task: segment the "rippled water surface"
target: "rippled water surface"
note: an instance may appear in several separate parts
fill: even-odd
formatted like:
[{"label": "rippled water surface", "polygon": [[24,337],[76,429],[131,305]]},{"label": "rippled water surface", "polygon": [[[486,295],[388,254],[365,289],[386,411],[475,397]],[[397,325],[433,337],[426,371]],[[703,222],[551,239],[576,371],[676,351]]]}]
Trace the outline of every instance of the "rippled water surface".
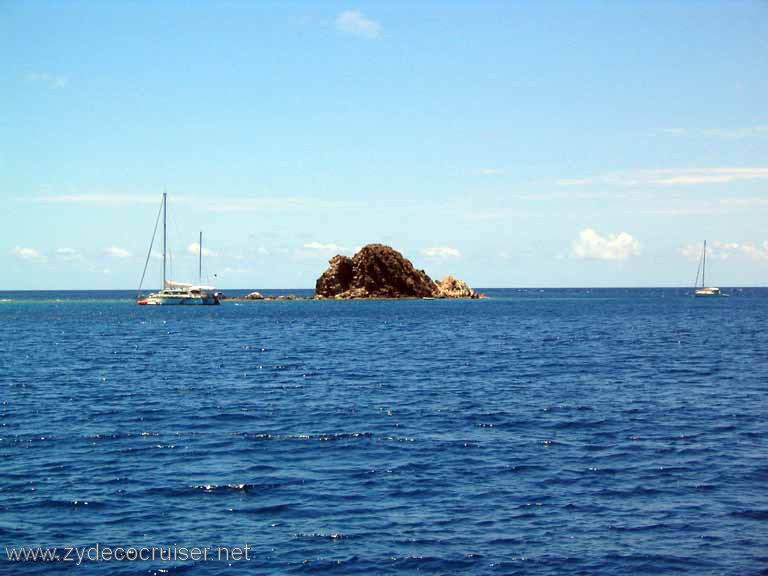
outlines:
[{"label": "rippled water surface", "polygon": [[236,571],[253,574],[668,574],[757,575],[768,570],[768,289],[731,290],[731,298],[693,299],[687,290],[616,290],[499,290],[483,301],[228,302],[218,307],[137,307],[126,293],[0,293],[0,573],[219,574],[229,567],[216,561],[10,563],[5,557],[6,546],[249,546],[251,560],[231,562]]}]

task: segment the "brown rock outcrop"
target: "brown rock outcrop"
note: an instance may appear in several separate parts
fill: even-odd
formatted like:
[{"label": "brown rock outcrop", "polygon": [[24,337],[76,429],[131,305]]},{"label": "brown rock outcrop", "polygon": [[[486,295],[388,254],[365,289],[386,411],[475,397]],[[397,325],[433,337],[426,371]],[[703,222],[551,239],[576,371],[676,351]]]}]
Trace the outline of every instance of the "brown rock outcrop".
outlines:
[{"label": "brown rock outcrop", "polygon": [[416,270],[412,263],[399,252],[388,246],[377,244],[365,245],[352,259],[354,276],[352,288],[362,288],[369,297],[390,298],[415,297],[434,297],[434,283],[423,270]]},{"label": "brown rock outcrop", "polygon": [[316,296],[333,297],[349,290],[352,283],[354,274],[353,269],[353,262],[352,258],[346,256],[338,255],[332,258],[329,262],[329,266],[316,282],[315,292]]},{"label": "brown rock outcrop", "polygon": [[330,260],[328,269],[316,281],[315,298],[355,299],[360,298],[473,298],[479,296],[464,282],[449,276],[439,283],[435,283],[423,270],[417,270],[410,261],[399,252],[388,246],[377,244],[370,244],[365,246],[351,258],[345,256],[337,255]]},{"label": "brown rock outcrop", "polygon": [[440,280],[435,282],[437,293],[437,297],[444,298],[478,298],[481,296],[476,292],[464,281],[449,275]]}]

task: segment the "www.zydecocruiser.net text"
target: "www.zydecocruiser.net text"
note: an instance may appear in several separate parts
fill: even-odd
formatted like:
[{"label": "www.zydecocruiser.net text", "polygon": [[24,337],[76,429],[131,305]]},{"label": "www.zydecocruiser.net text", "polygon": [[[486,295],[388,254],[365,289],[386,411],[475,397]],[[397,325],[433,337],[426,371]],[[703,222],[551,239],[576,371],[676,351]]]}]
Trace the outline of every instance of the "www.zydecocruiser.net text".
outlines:
[{"label": "www.zydecocruiser.net text", "polygon": [[222,546],[137,546],[105,546],[98,543],[91,546],[29,547],[5,547],[5,560],[19,562],[71,562],[79,566],[85,562],[97,562],[124,561],[177,562],[192,561],[197,562],[220,561],[248,561],[252,559],[250,545],[228,547]]}]

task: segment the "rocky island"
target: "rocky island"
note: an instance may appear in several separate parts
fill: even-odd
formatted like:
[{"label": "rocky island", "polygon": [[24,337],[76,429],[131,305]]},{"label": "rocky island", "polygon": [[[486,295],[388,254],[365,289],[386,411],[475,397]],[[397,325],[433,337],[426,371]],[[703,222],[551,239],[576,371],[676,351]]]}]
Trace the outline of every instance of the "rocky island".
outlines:
[{"label": "rocky island", "polygon": [[380,244],[369,244],[360,249],[353,257],[338,255],[329,260],[329,266],[316,282],[315,299],[440,298],[480,298],[483,296],[470,288],[466,282],[449,276],[438,282],[433,281],[424,270],[417,270],[410,261],[399,252],[388,246]]},{"label": "rocky island", "polygon": [[432,280],[424,270],[417,270],[410,261],[392,247],[380,244],[368,244],[362,248],[352,257],[336,255],[329,262],[329,266],[317,280],[314,297],[305,297],[293,295],[266,296],[256,292],[228,299],[236,301],[261,300],[311,300],[336,299],[340,300],[359,299],[444,298],[485,298],[474,290],[464,281],[449,275],[438,281]]}]

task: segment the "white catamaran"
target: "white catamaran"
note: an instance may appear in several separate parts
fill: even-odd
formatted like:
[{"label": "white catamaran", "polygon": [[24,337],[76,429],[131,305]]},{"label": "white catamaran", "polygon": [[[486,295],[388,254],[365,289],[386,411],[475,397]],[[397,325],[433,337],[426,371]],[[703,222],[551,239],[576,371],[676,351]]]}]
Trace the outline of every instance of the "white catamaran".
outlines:
[{"label": "white catamaran", "polygon": [[[167,212],[167,194],[163,193],[161,209],[163,218],[163,290],[153,293],[146,297],[141,294],[141,289],[151,254],[160,214],[157,218],[139,289],[137,304],[142,305],[219,305],[219,295],[216,291],[215,287],[198,284],[184,283],[168,280],[166,276],[167,244],[166,232]],[[200,232],[199,241],[199,283],[202,278],[202,232]]]},{"label": "white catamaran", "polygon": [[[697,297],[725,296],[718,287],[706,287],[705,284],[706,256],[706,239],[703,245],[702,253],[697,271],[697,275],[694,288],[694,295]],[[701,286],[699,286],[699,274],[701,277]]]}]

